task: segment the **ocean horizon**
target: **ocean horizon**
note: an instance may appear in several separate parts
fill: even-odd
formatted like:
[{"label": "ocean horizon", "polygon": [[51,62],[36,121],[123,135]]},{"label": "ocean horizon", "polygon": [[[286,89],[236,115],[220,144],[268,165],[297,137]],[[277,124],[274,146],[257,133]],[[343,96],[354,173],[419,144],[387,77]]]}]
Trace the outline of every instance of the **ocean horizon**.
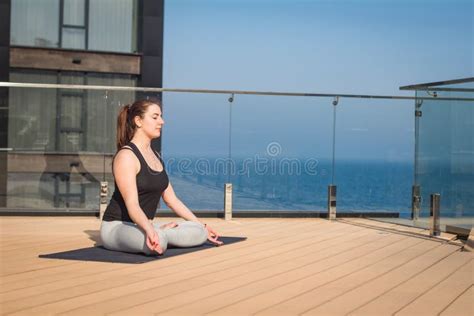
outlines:
[{"label": "ocean horizon", "polygon": [[[336,160],[333,179],[332,161],[328,159],[300,158],[284,158],[260,157],[260,162],[253,157],[241,158],[212,158],[175,156],[165,159],[166,169],[176,192],[186,205],[195,210],[223,210],[224,184],[230,182],[233,186],[233,210],[244,210],[327,211],[327,186],[334,183],[337,187],[337,210],[347,212],[397,212],[403,219],[411,216],[411,193],[414,182],[414,163],[405,161],[365,160]],[[474,216],[473,209],[460,210],[455,208],[451,188],[441,185],[442,197],[442,217]],[[429,194],[435,192],[422,192],[422,206],[420,216],[429,216]]]}]

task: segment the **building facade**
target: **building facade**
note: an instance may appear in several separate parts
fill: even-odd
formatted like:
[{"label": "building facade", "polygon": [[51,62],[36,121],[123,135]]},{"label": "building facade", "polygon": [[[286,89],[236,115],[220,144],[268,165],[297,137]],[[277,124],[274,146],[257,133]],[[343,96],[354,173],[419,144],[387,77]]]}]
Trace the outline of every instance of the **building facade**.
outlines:
[{"label": "building facade", "polygon": [[[115,150],[116,115],[120,106],[141,98],[161,98],[159,94],[138,94],[132,91],[119,91],[71,89],[17,88],[0,88],[0,209],[17,211],[21,210],[44,211],[71,211],[94,212],[98,210],[100,182],[105,181],[113,184],[110,162]],[[164,0],[0,0],[0,81],[7,82],[143,87],[162,87]],[[161,142],[159,138],[153,145],[154,149],[161,151]]]}]

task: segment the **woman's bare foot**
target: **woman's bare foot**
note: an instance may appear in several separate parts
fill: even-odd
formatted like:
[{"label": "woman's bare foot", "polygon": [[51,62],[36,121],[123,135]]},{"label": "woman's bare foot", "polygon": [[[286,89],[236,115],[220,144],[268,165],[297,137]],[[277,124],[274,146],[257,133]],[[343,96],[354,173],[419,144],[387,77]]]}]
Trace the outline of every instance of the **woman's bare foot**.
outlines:
[{"label": "woman's bare foot", "polygon": [[175,222],[171,222],[160,226],[161,229],[172,228],[176,227],[179,225]]}]

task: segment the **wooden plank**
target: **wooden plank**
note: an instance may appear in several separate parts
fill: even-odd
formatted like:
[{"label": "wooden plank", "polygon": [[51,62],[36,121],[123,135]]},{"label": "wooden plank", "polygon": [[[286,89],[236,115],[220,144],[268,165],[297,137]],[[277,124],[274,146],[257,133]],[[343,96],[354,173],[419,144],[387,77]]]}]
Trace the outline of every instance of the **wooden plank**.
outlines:
[{"label": "wooden plank", "polygon": [[374,279],[368,279],[361,285],[340,294],[339,296],[321,304],[316,307],[305,312],[304,314],[312,315],[323,314],[346,315],[354,309],[384,293],[415,277],[420,273],[447,258],[455,251],[459,248],[448,245],[442,245],[432,251],[402,265]]},{"label": "wooden plank", "polygon": [[[253,298],[258,295],[262,294],[279,287],[283,288],[294,282],[302,281],[329,270],[333,267],[345,264],[349,262],[354,261],[372,253],[373,252],[391,245],[404,238],[404,237],[392,235],[386,238],[380,239],[375,239],[371,242],[360,246],[354,243],[354,249],[343,251],[335,255],[309,265],[289,271],[283,274],[275,274],[270,276],[263,280],[255,282],[248,282],[244,285],[239,287],[233,287],[221,293],[217,293],[211,297],[207,297],[197,300],[183,306],[167,310],[164,314],[184,314],[188,313],[192,310],[196,313],[211,313],[240,301]],[[241,308],[239,311],[233,310],[218,311],[219,314],[238,314],[244,312]],[[251,314],[255,308],[261,305],[255,305],[244,311]]]},{"label": "wooden plank", "polygon": [[[39,243],[36,236],[28,236],[27,241],[25,237],[23,237],[21,242],[15,243],[14,245],[1,250],[3,258],[11,258],[3,260],[5,264],[13,263],[15,261],[24,263],[28,263],[28,261],[23,259],[30,257],[31,258],[36,258],[39,254],[44,253],[56,251],[63,251],[73,249],[79,247],[84,247],[91,246],[95,243],[101,244],[99,229],[94,234],[93,239],[91,236],[87,239],[82,236],[49,236],[41,238]],[[41,248],[41,253],[35,251],[31,252],[31,250],[36,250]],[[61,249],[61,245],[65,246]]]},{"label": "wooden plank", "polygon": [[347,223],[354,223],[368,225],[374,227],[395,229],[399,231],[412,232],[421,232],[425,231],[425,229],[418,227],[410,227],[402,225],[399,225],[385,221],[380,221],[364,218],[344,218],[340,220]]},{"label": "wooden plank", "polygon": [[238,300],[219,309],[214,310],[209,314],[216,315],[231,315],[255,313],[294,297],[296,297],[301,293],[309,291],[315,287],[344,277],[365,268],[372,266],[385,259],[395,256],[406,249],[422,243],[422,241],[411,238],[398,236],[399,240],[388,244],[388,245],[372,251],[358,258],[351,259],[344,263],[337,265],[329,265],[325,270],[317,271],[310,276],[300,280],[298,279],[293,280],[289,279],[287,283],[281,286],[276,287],[271,284],[266,284],[266,291],[242,300]]},{"label": "wooden plank", "polygon": [[61,236],[55,240],[50,237],[41,239],[31,236],[28,238],[23,238],[19,241],[13,242],[1,249],[0,252],[3,258],[8,258],[14,256],[12,259],[19,258],[17,259],[22,258],[18,256],[22,254],[24,255],[33,250],[40,248],[42,249],[54,247],[58,245],[65,244],[77,243],[81,241],[78,236]]},{"label": "wooden plank", "polygon": [[436,286],[396,313],[396,315],[403,315],[426,314],[434,315],[441,312],[461,295],[467,289],[473,285],[473,277],[474,267],[472,259],[471,261],[460,268],[449,278],[440,283]]},{"label": "wooden plank", "polygon": [[[12,282],[2,285],[4,292],[11,291],[18,288],[26,288],[29,284],[31,290],[35,290],[35,285],[40,285],[39,289],[43,292],[47,290],[45,286],[52,283],[50,274],[43,277],[38,277],[34,276],[32,280],[29,279],[21,281],[16,280]],[[150,275],[158,270],[142,265],[142,269],[139,269],[126,265],[130,269],[125,269],[119,268],[115,269],[109,267],[109,272],[120,269],[120,273],[146,273]],[[221,255],[226,253],[226,251],[243,256],[248,253],[247,248],[240,252],[238,247],[235,247],[231,250],[226,248],[222,248]],[[63,275],[56,270],[52,277],[55,278],[67,277],[70,282],[73,278],[70,277],[70,271],[66,270]],[[267,239],[272,242],[276,241],[283,245],[294,242],[295,239],[286,242],[283,238],[279,239],[271,238],[273,239]],[[26,295],[20,291],[17,291],[9,294],[18,296],[19,297]],[[84,282],[84,275],[79,272],[79,281]],[[263,247],[268,244],[262,240],[257,244]],[[96,277],[97,272],[93,270],[88,272],[92,276]],[[209,262],[214,262],[219,258],[216,256]],[[159,271],[159,275],[162,275],[163,271],[163,267]],[[64,287],[66,285],[60,282],[59,285]],[[301,235],[296,237],[304,236],[304,232]],[[166,264],[161,266],[166,268]],[[172,265],[176,268],[176,263]],[[50,281],[47,284],[46,281]]]},{"label": "wooden plank", "polygon": [[394,313],[415,300],[436,285],[450,277],[458,269],[472,259],[473,254],[464,252],[455,252],[446,258],[411,278],[409,278],[404,282],[394,288],[380,294],[374,300],[370,301],[354,310],[349,315],[380,315],[380,311],[383,310],[383,313],[392,315]]},{"label": "wooden plank", "polygon": [[257,313],[257,314],[270,315],[275,313],[280,314],[298,314],[303,313],[329,301],[336,298],[343,293],[358,287],[369,280],[376,278],[393,270],[409,262],[419,258],[423,255],[429,254],[435,249],[435,254],[442,257],[446,255],[446,251],[451,252],[455,250],[442,247],[437,243],[429,241],[423,241],[390,257],[385,258],[375,264],[365,267],[348,275],[335,279],[324,279],[311,285],[303,291],[296,292],[295,295],[289,296],[283,301]]},{"label": "wooden plank", "polygon": [[[192,308],[194,314],[202,312],[196,309],[196,303],[205,300],[205,303],[198,306],[209,308],[209,301],[216,302],[221,301],[216,297],[234,289],[244,287],[241,291],[236,291],[241,295],[253,295],[255,290],[262,290],[259,284],[270,278],[277,279],[281,282],[287,282],[288,273],[295,277],[303,278],[317,271],[342,261],[348,256],[355,256],[362,251],[362,253],[382,241],[374,239],[373,235],[369,234],[355,239],[350,238],[345,242],[340,242],[328,247],[327,243],[314,245],[310,250],[295,250],[289,254],[281,255],[278,260],[273,259],[260,262],[256,265],[248,264],[243,265],[217,273],[211,273],[207,276],[200,278],[203,282],[200,287],[183,292],[176,292],[170,295],[169,289],[173,289],[172,285],[157,287],[153,294],[153,300],[145,293],[141,294],[147,296],[148,300],[140,300],[141,304],[127,309],[118,310],[111,306],[119,314],[137,314],[153,312],[158,313],[163,313],[167,311],[173,311],[179,314],[188,311],[174,310],[183,306]],[[214,282],[209,281],[210,276]],[[361,249],[353,249],[358,247]]]},{"label": "wooden plank", "polygon": [[36,269],[41,269],[41,267],[48,267],[54,263],[71,263],[75,261],[53,259],[49,258],[39,258],[39,254],[44,254],[60,252],[64,251],[90,247],[94,245],[94,243],[86,240],[80,241],[76,240],[59,244],[54,246],[46,247],[39,249],[28,250],[29,253],[19,255],[4,261],[1,273],[2,278],[11,275],[25,272],[26,271],[30,271],[32,266]]},{"label": "wooden plank", "polygon": [[[73,262],[69,265],[39,264],[45,262],[57,263],[57,260],[33,258],[36,254],[25,253],[26,245],[40,253],[50,249],[60,251],[65,247],[79,248],[83,244],[91,244],[97,240],[100,221],[89,217],[73,218],[51,218],[13,217],[0,219],[1,228],[0,244],[11,257],[1,262],[1,269],[18,269],[18,273],[0,277],[2,314],[11,312],[17,315],[65,313],[70,315],[97,314],[200,314],[205,313],[225,315],[240,314],[294,314],[308,311],[368,314],[377,309],[378,314],[391,314],[403,307],[419,304],[418,313],[425,310],[424,293],[434,293],[435,297],[446,296],[445,290],[453,292],[436,307],[436,313],[456,314],[469,312],[472,282],[461,287],[454,279],[465,263],[469,262],[472,276],[473,265],[468,252],[458,252],[459,247],[394,232],[387,232],[386,227],[368,229],[360,226],[318,219],[252,218],[239,218],[229,222],[218,219],[204,219],[221,233],[250,237],[246,242],[201,251],[139,265],[114,264],[97,262]],[[160,222],[178,221],[178,218],[156,218]]]},{"label": "wooden plank", "polygon": [[443,311],[441,312],[440,316],[455,316],[474,315],[474,288],[472,285],[464,292],[453,302]]},{"label": "wooden plank", "polygon": [[[423,236],[430,237],[430,233],[428,229],[413,226],[413,227],[403,225],[399,225],[395,223],[391,223],[384,221],[379,221],[371,219],[361,218],[345,218],[340,220],[341,221],[347,223],[352,223],[356,225],[364,225],[362,226],[377,228],[391,230],[413,234],[421,235]],[[439,237],[435,237],[439,239],[450,240],[454,240],[458,237],[454,234],[446,233],[442,231]]]},{"label": "wooden plank", "polygon": [[[318,283],[336,279],[381,260],[386,257],[391,256],[405,248],[421,242],[417,240],[409,240],[407,237],[392,235],[366,247],[355,249],[351,252],[358,255],[353,255],[349,252],[342,253],[339,257],[339,261],[330,260],[326,262],[322,262],[323,266],[317,269],[313,268],[310,274],[304,278],[292,277],[291,273],[278,277],[270,278],[256,284],[249,284],[241,288],[238,294],[236,289],[223,295],[217,295],[213,308],[208,310],[207,313],[217,315],[230,315],[254,313],[283,301],[304,291]],[[260,289],[259,293],[255,293],[252,289],[257,285]],[[235,299],[231,299],[230,294],[236,295]],[[248,291],[252,295],[246,295]],[[362,249],[366,248],[367,252]]]},{"label": "wooden plank", "polygon": [[[278,238],[276,238],[273,236],[269,236],[268,238],[262,237],[262,238],[259,242],[258,240],[255,242],[264,244],[265,239],[271,241],[278,240]],[[219,252],[222,254],[226,252],[226,251],[230,251],[229,247],[225,247]],[[238,247],[243,244],[237,244],[235,245],[231,245],[233,248],[232,252],[233,251],[240,248]],[[301,226],[298,226],[297,229],[301,230]],[[188,257],[193,255],[193,254],[189,254]],[[280,242],[284,242],[283,238]],[[311,228],[312,227],[307,228],[310,229],[312,232]],[[170,258],[166,261],[169,262]],[[18,280],[15,280],[13,281],[18,282]],[[255,238],[253,238],[253,241],[255,241]],[[194,254],[198,254],[199,253],[194,253]]]},{"label": "wooden plank", "polygon": [[[141,56],[136,54],[125,54],[101,52],[89,52],[58,49],[38,48],[10,47],[10,67],[17,68],[37,69],[58,70],[80,71],[85,72],[114,73],[138,75],[141,73],[140,66]],[[81,63],[73,62],[77,60]]]},{"label": "wooden plank", "polygon": [[[89,276],[98,275],[105,272],[116,271],[120,269],[109,264],[98,262],[86,262],[78,261],[70,265],[57,267],[43,271],[32,271],[27,273],[34,277],[32,277],[25,279],[20,279],[19,281],[6,283],[1,285],[0,297],[0,301],[18,299],[32,295],[31,294],[34,290],[43,286],[47,287],[54,283],[64,283],[64,280],[71,279],[78,279]],[[120,267],[124,270],[125,266]]]},{"label": "wooden plank", "polygon": [[55,268],[63,266],[67,266],[75,263],[74,261],[66,260],[59,260],[45,259],[43,260],[39,260],[34,263],[24,266],[25,265],[17,267],[19,268],[11,267],[6,268],[2,267],[2,279],[4,275],[10,276],[23,273],[32,271],[36,271],[46,269]]},{"label": "wooden plank", "polygon": [[[75,295],[70,295],[71,289],[47,293],[42,296],[35,297],[31,297],[26,300],[11,302],[11,308],[22,309],[27,305],[31,305],[31,299],[35,299],[33,304],[37,304],[41,302],[45,304],[48,299],[62,297],[62,301],[24,310],[33,313],[42,313],[46,311],[61,312],[110,299],[120,297],[119,302],[127,304],[135,304],[139,301],[143,301],[144,297],[148,301],[147,295],[166,295],[166,293],[179,293],[183,291],[183,286],[201,286],[208,283],[209,277],[214,276],[219,271],[219,267],[223,264],[220,270],[222,275],[229,275],[237,279],[241,278],[242,270],[248,271],[249,266],[240,264],[240,255],[231,253],[227,255],[229,260],[223,263],[217,262],[211,265],[207,264],[203,265],[198,261],[189,261],[180,266],[173,266],[168,269],[169,274],[157,264],[156,271],[163,271],[158,276],[152,277],[147,275],[148,280],[139,282],[130,282],[125,286],[112,288],[108,290],[101,290],[100,293],[88,294],[95,291],[94,287],[99,286],[101,282],[96,282],[83,286],[74,287],[74,291]],[[265,270],[269,263],[275,263],[275,258],[268,258],[265,263],[254,263],[257,270],[254,275],[262,274],[261,270]],[[251,254],[247,257],[254,262],[262,252],[255,252]],[[192,268],[196,263],[203,271],[193,271]],[[208,252],[208,256],[212,257],[212,251],[216,254],[219,249],[215,248]],[[130,299],[125,300],[121,297],[125,295]],[[234,267],[233,270],[229,268],[229,264]],[[319,233],[313,231],[313,235]],[[259,247],[258,243],[253,247]],[[298,250],[304,254],[304,250]],[[236,255],[239,260],[235,260]],[[303,264],[299,262],[297,264]]]},{"label": "wooden plank", "polygon": [[[26,281],[29,279],[39,280],[38,276],[44,276],[48,277],[57,273],[61,273],[61,266],[56,268],[55,267],[45,270],[39,270],[3,277],[0,280],[4,287],[6,286],[5,283],[9,282],[15,284],[22,280]],[[248,242],[254,242],[263,244],[267,241],[278,240],[279,237],[275,237],[274,235],[269,235],[261,237],[252,237]],[[242,243],[230,245],[230,249],[227,247],[221,249],[220,254],[224,254],[231,251],[235,251],[246,246]],[[295,222],[295,224],[286,224],[286,228],[291,232],[291,229],[296,229],[301,230],[303,224],[307,226],[312,224],[307,222]],[[186,255],[188,258],[192,259],[199,256],[201,254],[198,252]],[[281,232],[281,228],[275,227],[274,226],[275,232]],[[168,262],[174,262],[173,257],[165,261]],[[139,271],[139,267],[134,267],[135,270]],[[273,231],[267,228],[266,232]],[[65,266],[65,269],[69,269],[69,267]],[[261,229],[261,226],[256,227]],[[237,234],[240,235],[246,235],[244,234]],[[113,267],[117,266],[116,263]],[[282,239],[281,242],[285,242]],[[286,237],[282,235],[281,237]]]},{"label": "wooden plank", "polygon": [[[311,223],[305,222],[307,223],[302,222],[295,226],[295,229],[300,230],[304,226],[300,226],[303,225],[307,226],[307,230],[311,230],[312,226]],[[238,249],[241,245],[246,246],[247,244],[251,244],[251,242],[249,243],[242,243],[234,245],[232,245],[234,249]],[[269,240],[272,240],[276,238],[273,236],[271,237],[263,237],[266,238]],[[221,253],[227,251],[228,247],[225,247],[221,252]],[[15,280],[10,280],[10,282],[12,281],[16,282],[19,280],[17,279],[13,279]],[[257,242],[259,241],[255,239],[257,238],[252,238],[253,241]],[[281,231],[281,229],[276,229],[275,232],[277,232]],[[188,254],[192,256],[194,254]],[[265,231],[269,231],[268,229]],[[42,259],[40,260],[44,260],[46,259]]]},{"label": "wooden plank", "polygon": [[[148,279],[146,275],[135,276],[127,275],[122,275],[119,277],[113,278],[109,278],[101,281],[100,283],[94,284],[94,287],[89,287],[89,293],[93,293],[94,291],[98,291],[102,289],[106,289],[115,287],[133,282],[137,282],[139,280],[143,280]],[[18,310],[22,309],[26,306],[33,306],[40,305],[45,303],[44,299],[44,295],[40,295],[29,298],[27,301],[22,301],[23,304],[17,305],[20,302],[16,301],[2,301],[2,313],[8,314]],[[70,295],[83,295],[83,288],[78,287],[74,288],[74,287],[67,290]],[[49,302],[61,302],[63,299],[63,295],[56,295],[56,297],[51,296],[49,299]],[[26,313],[24,311],[20,313]]]}]

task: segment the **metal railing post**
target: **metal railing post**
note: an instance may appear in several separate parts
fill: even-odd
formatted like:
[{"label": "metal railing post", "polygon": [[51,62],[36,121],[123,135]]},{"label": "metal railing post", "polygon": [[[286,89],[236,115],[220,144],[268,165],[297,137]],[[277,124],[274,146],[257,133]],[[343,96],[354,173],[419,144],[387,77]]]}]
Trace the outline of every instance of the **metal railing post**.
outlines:
[{"label": "metal railing post", "polygon": [[430,199],[430,235],[433,236],[440,236],[440,217],[439,219],[440,213],[440,194],[436,193],[435,194],[431,194]]},{"label": "metal railing post", "polygon": [[105,210],[107,206],[108,185],[108,182],[106,181],[101,181],[100,184],[100,189],[99,212],[99,216],[100,220],[102,220]]},{"label": "metal railing post", "polygon": [[335,185],[329,185],[328,188],[328,219],[331,220],[335,220],[336,218],[336,204],[337,186]]},{"label": "metal railing post", "polygon": [[232,220],[232,183],[226,183],[225,186],[224,204],[224,208],[225,220]]},{"label": "metal railing post", "polygon": [[232,189],[231,176],[233,171],[232,162],[232,107],[234,100],[234,94],[232,93],[228,99],[229,105],[229,115],[228,148],[228,162],[227,167],[228,165],[227,183],[225,183],[224,189],[225,193],[224,198],[224,216],[226,221],[232,220]]},{"label": "metal railing post", "polygon": [[339,98],[337,95],[332,102],[333,108],[333,120],[332,143],[332,153],[331,176],[331,183],[328,187],[328,220],[336,220],[336,206],[337,186],[333,183],[335,183],[335,157],[336,151],[335,153],[336,147],[336,119],[337,117],[336,112],[336,108],[339,103]]},{"label": "metal railing post", "polygon": [[412,188],[412,212],[411,216],[412,220],[418,220],[421,206],[421,190],[419,185],[413,185]]}]

